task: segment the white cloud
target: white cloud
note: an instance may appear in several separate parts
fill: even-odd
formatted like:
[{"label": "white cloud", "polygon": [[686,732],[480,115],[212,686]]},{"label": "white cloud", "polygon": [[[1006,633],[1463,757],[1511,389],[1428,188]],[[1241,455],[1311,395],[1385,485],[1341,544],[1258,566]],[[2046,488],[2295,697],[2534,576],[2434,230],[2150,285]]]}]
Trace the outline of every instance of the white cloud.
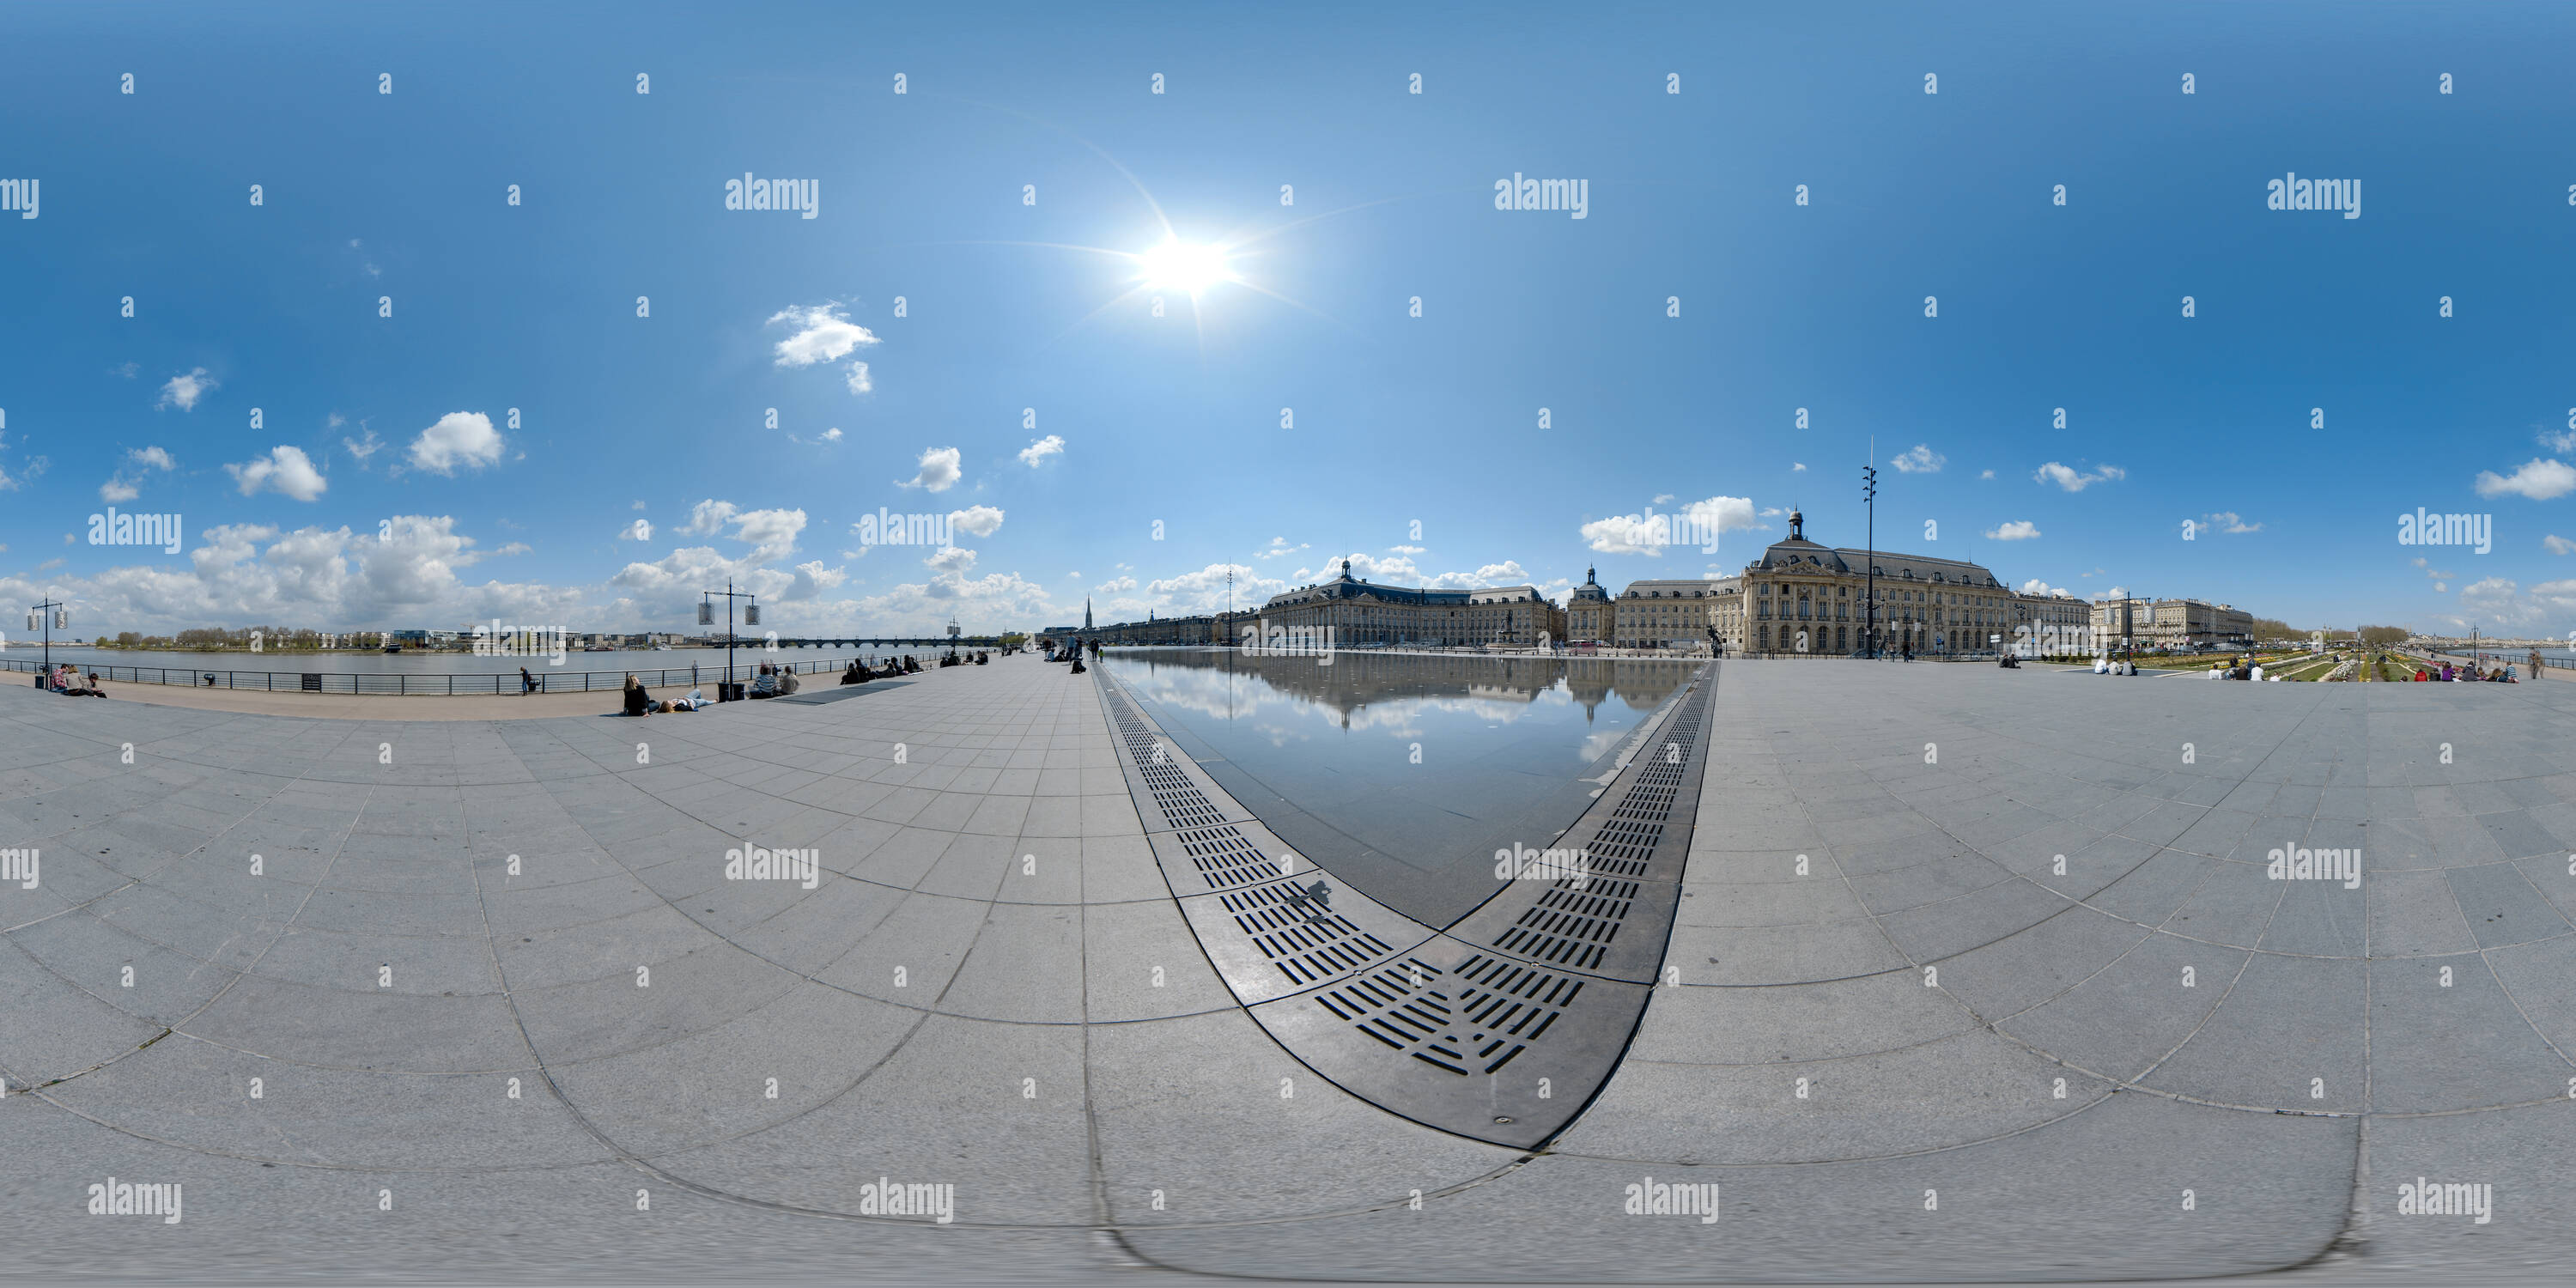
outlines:
[{"label": "white cloud", "polygon": [[513,542],[490,552],[491,556],[498,557],[514,556],[533,552],[533,547],[523,542]]},{"label": "white cloud", "polygon": [[[127,470],[119,469],[101,486],[98,492],[103,503],[117,504],[133,500],[139,495],[139,477],[129,477]],[[156,468],[166,472],[175,469],[175,462],[166,450],[157,445],[128,451],[127,459],[138,471]]]},{"label": "white cloud", "polygon": [[680,533],[691,535],[711,535],[721,531],[724,525],[732,521],[739,509],[731,502],[705,499],[693,506],[689,521],[679,529]]},{"label": "white cloud", "polygon": [[646,501],[639,499],[632,502],[630,508],[637,511],[642,511],[647,509]]},{"label": "white cloud", "polygon": [[844,437],[843,431],[836,427],[827,429],[819,438],[819,442],[830,443],[837,443]]},{"label": "white cloud", "polygon": [[2544,548],[2550,553],[2556,555],[2564,555],[2576,552],[2576,542],[2553,534],[2544,537],[2543,542]]},{"label": "white cloud", "polygon": [[979,558],[975,550],[950,546],[937,550],[923,560],[924,565],[939,573],[952,573],[961,575],[970,572]]},{"label": "white cloud", "polygon": [[912,480],[899,482],[898,486],[909,488],[919,487],[935,493],[944,491],[959,481],[962,476],[960,449],[950,447],[924,450],[919,459],[917,476]]},{"label": "white cloud", "polygon": [[1919,444],[1911,450],[1892,458],[1890,464],[1901,473],[1923,473],[1938,472],[1946,462],[1946,457],[1932,451],[1927,445]]},{"label": "white cloud", "polygon": [[845,372],[845,385],[853,395],[872,393],[873,386],[869,363],[853,360]]},{"label": "white cloud", "polygon": [[[879,339],[865,328],[847,320],[838,302],[828,301],[823,304],[801,308],[792,306],[771,316],[765,325],[788,325],[793,333],[775,345],[775,365],[779,367],[800,368],[838,360],[859,348],[879,343]],[[853,380],[854,386],[865,378],[863,374]]]},{"label": "white cloud", "polygon": [[1034,440],[1017,454],[1019,460],[1025,465],[1035,469],[1048,457],[1062,454],[1066,441],[1059,435],[1049,435],[1041,439]]},{"label": "white cloud", "polygon": [[[1274,536],[1269,546],[1256,553],[1254,557],[1258,559],[1267,559],[1285,556],[1308,549],[1311,543],[1288,544],[1283,536]],[[1396,551],[1408,554],[1420,552],[1419,548],[1409,547],[1395,547]]]},{"label": "white cloud", "polygon": [[[1119,611],[1141,617],[1148,607],[1161,614],[1177,615],[1225,610],[1228,602],[1227,572],[1233,572],[1233,603],[1237,609],[1256,606],[1289,587],[1284,580],[1262,577],[1246,565],[1219,563],[1169,578],[1149,581],[1144,587],[1145,597],[1138,600],[1122,600],[1113,605]],[[1362,556],[1354,555],[1355,575],[1360,575]],[[1338,575],[1338,561],[1334,562],[1333,575]]]},{"label": "white cloud", "polygon": [[2203,525],[2225,534],[2236,535],[2258,531],[2264,526],[2260,523],[2247,524],[2236,512],[2219,512],[2203,516]]},{"label": "white cloud", "polygon": [[1133,576],[1121,576],[1099,583],[1096,588],[1099,593],[1117,593],[1134,590],[1139,583]]},{"label": "white cloud", "polygon": [[2032,521],[2009,521],[1984,534],[1987,539],[2005,541],[2035,539],[2042,535]]},{"label": "white cloud", "polygon": [[2065,589],[2050,586],[2042,579],[2034,578],[2026,581],[2019,587],[2019,593],[2034,596],[2046,596],[2062,598],[2074,598],[2073,593]]},{"label": "white cloud", "polygon": [[342,427],[346,424],[345,416],[335,411],[327,414],[326,419],[326,429],[336,429]]},{"label": "white cloud", "polygon": [[2095,483],[2125,479],[2125,470],[2115,466],[2105,465],[2091,473],[2085,473],[2051,460],[2039,468],[2034,475],[2035,481],[2055,484],[2068,492],[2078,492]]},{"label": "white cloud", "polygon": [[2554,452],[2563,454],[2576,451],[2576,428],[2562,431],[2544,430],[2538,434],[2537,438],[2540,443]]},{"label": "white cloud", "polygon": [[342,446],[359,462],[362,469],[366,466],[368,459],[386,444],[370,429],[365,431],[363,440],[346,438],[341,439]]},{"label": "white cloud", "polygon": [[1005,513],[999,508],[983,505],[976,505],[963,510],[954,511],[948,516],[953,527],[978,537],[989,537],[1004,523]]},{"label": "white cloud", "polygon": [[1993,480],[1995,477],[1995,472],[1991,468],[1981,471],[1979,476],[1980,480]]},{"label": "white cloud", "polygon": [[1532,581],[1530,574],[1516,561],[1507,560],[1500,563],[1484,565],[1472,573],[1448,573],[1426,579],[1423,583],[1425,588],[1454,590],[1525,584]]},{"label": "white cloud", "polygon": [[[1409,545],[1400,545],[1389,548],[1390,553],[1408,556],[1424,553],[1427,548]],[[1307,548],[1305,544],[1301,543],[1298,549]]]},{"label": "white cloud", "polygon": [[795,566],[795,577],[786,590],[778,593],[778,598],[787,602],[800,602],[814,600],[824,591],[836,588],[846,581],[847,575],[844,569],[828,567],[819,559]]},{"label": "white cloud", "polygon": [[648,519],[639,518],[634,520],[616,535],[618,540],[651,541],[653,533],[653,526]]},{"label": "white cloud", "polygon": [[1655,514],[1612,516],[1580,525],[1579,531],[1592,550],[1603,553],[1660,555],[1666,545],[1695,533],[1703,536],[1756,527],[1754,508],[1749,498],[1717,496],[1687,504],[1677,515]]},{"label": "white cloud", "polygon": [[1803,472],[1807,470],[1807,466],[1802,463],[1793,462],[1792,472]]},{"label": "white cloud", "polygon": [[1657,505],[1669,505],[1674,499],[1674,495],[1667,493],[1658,495],[1653,498],[1651,503]]},{"label": "white cloud", "polygon": [[458,464],[477,469],[498,463],[503,449],[502,439],[485,413],[452,412],[443,416],[414,440],[408,451],[411,466],[442,475],[451,475]]},{"label": "white cloud", "polygon": [[2481,471],[2474,482],[2480,496],[2491,497],[2511,493],[2535,500],[2549,500],[2576,489],[2576,469],[2560,461],[2535,458],[2520,467],[2509,477],[2501,477],[2491,471]]},{"label": "white cloud", "polygon": [[192,371],[174,376],[163,385],[156,409],[175,406],[184,411],[192,411],[204,395],[219,387],[219,382],[209,376],[206,367],[196,367]]},{"label": "white cloud", "polygon": [[252,495],[265,488],[305,502],[315,501],[327,488],[327,479],[317,471],[304,450],[290,445],[278,445],[269,455],[238,464],[227,464],[223,467],[234,479],[242,496]]}]

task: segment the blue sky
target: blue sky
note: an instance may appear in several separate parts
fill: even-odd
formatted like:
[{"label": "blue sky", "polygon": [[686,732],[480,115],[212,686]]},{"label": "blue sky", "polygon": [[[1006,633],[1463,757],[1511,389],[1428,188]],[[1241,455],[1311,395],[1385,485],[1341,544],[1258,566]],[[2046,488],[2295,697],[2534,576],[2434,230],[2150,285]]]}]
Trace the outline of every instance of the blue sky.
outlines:
[{"label": "blue sky", "polygon": [[[1202,609],[1312,581],[1335,559],[1403,584],[1609,582],[1739,568],[1802,507],[1814,538],[1859,544],[1858,473],[1875,438],[1881,544],[1983,561],[2013,584],[2215,598],[2298,623],[2576,629],[2576,391],[2566,361],[2576,266],[2564,8],[2298,5],[1478,8],[1126,6],[1077,18],[1051,8],[664,7],[16,6],[0,11],[0,177],[40,181],[40,217],[0,214],[0,597],[73,599],[84,632],[226,623],[395,628],[493,618],[594,629],[689,629],[697,591],[730,575],[763,591],[783,629],[1011,628]],[[1134,261],[1168,222],[1182,242],[1228,246],[1233,276],[1154,315]],[[1638,548],[1621,518],[1699,505],[1736,523],[1718,554]],[[2415,509],[2492,514],[2492,551],[2399,545],[2395,516]],[[2361,181],[2361,216],[2265,209],[2265,182],[2288,173]],[[184,550],[88,544],[89,516],[118,508],[184,515]],[[861,544],[852,524],[877,512],[959,514],[952,549]],[[1586,180],[1587,215],[1494,209],[1494,182],[1514,174]],[[744,174],[815,181],[817,215],[724,209],[724,181]]]}]

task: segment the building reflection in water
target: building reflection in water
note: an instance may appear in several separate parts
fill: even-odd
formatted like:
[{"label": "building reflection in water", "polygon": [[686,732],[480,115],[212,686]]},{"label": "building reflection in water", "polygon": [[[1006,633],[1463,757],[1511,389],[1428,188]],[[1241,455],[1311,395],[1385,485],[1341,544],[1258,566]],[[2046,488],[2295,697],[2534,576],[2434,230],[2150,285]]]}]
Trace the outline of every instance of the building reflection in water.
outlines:
[{"label": "building reflection in water", "polygon": [[[1271,697],[1290,699],[1338,712],[1343,729],[1380,724],[1371,714],[1378,708],[1460,700],[1526,706],[1558,692],[1583,709],[1588,724],[1601,705],[1615,698],[1632,711],[1649,711],[1688,681],[1705,659],[1552,658],[1335,652],[1326,666],[1313,656],[1257,655],[1222,649],[1121,649],[1109,655],[1124,679],[1162,701],[1207,714],[1237,717],[1253,714]],[[1227,680],[1221,705],[1215,679]]]}]

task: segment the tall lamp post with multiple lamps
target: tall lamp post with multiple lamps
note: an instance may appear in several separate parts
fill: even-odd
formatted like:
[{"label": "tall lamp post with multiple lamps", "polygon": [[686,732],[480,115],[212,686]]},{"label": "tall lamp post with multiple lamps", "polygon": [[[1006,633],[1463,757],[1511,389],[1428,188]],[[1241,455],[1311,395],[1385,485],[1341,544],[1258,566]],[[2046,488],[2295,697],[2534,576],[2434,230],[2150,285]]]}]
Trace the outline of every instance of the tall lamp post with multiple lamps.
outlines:
[{"label": "tall lamp post with multiple lamps", "polygon": [[736,592],[729,578],[724,591],[702,590],[702,600],[698,610],[698,623],[703,626],[713,625],[712,597],[727,598],[727,650],[728,662],[724,684],[720,691],[720,700],[729,700],[733,697],[735,636],[734,615],[734,600],[738,598],[753,601],[744,606],[743,625],[757,627],[760,623],[760,609],[752,592]]},{"label": "tall lamp post with multiple lamps", "polygon": [[1868,514],[1866,542],[1867,578],[1865,601],[1865,633],[1867,656],[1877,658],[1881,653],[1875,622],[1876,607],[1875,588],[1874,521],[1875,479],[1875,466],[1865,465],[1862,473],[1864,481],[1864,500]]},{"label": "tall lamp post with multiple lamps", "polygon": [[50,675],[50,633],[52,629],[68,627],[67,604],[57,601],[48,600],[30,607],[27,627],[33,632],[42,627],[44,644],[42,675]]}]

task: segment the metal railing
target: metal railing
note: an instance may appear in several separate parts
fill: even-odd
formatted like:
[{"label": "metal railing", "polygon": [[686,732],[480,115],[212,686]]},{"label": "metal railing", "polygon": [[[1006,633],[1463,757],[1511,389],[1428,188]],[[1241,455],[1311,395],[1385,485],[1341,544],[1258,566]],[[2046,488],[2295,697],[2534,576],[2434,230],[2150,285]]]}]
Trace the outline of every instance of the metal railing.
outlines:
[{"label": "metal railing", "polygon": [[[63,663],[65,669],[101,675],[102,681],[265,691],[414,696],[513,695],[523,692],[521,677],[515,673],[434,674],[246,671]],[[550,672],[529,668],[541,693],[619,691],[630,674],[649,688],[719,683],[724,677],[724,665],[695,664],[686,668],[596,672]],[[851,659],[771,663],[799,675],[845,671]],[[36,674],[44,669],[41,660],[0,659],[0,670]],[[756,677],[759,661],[736,664],[736,682],[747,684]]]}]

